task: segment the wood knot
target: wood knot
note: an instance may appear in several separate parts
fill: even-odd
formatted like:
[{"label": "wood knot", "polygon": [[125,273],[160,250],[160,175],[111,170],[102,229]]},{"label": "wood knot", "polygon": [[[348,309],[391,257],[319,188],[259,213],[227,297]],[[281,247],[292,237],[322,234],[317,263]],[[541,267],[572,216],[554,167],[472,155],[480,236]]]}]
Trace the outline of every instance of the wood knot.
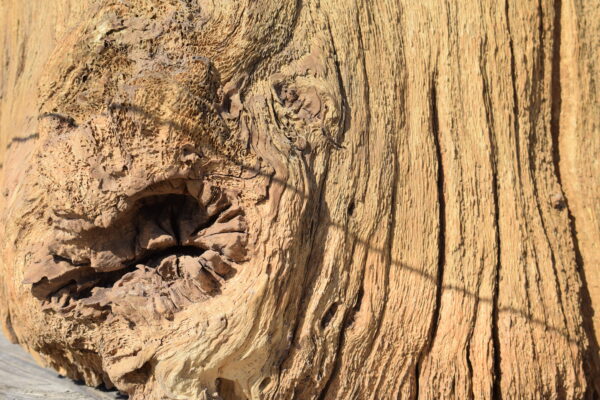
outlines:
[{"label": "wood knot", "polygon": [[566,208],[566,201],[562,193],[555,193],[551,195],[550,200],[552,207],[560,211]]}]

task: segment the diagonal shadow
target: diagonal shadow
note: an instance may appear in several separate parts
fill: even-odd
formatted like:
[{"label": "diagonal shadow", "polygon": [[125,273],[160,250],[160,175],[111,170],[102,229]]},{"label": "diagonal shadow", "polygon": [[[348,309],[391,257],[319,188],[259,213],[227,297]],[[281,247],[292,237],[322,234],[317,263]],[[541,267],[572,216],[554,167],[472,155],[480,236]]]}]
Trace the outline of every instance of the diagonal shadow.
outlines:
[{"label": "diagonal shadow", "polygon": [[[497,309],[498,314],[506,313],[519,316],[533,324],[560,335],[564,337],[569,343],[578,344],[577,338],[573,338],[565,328],[554,326],[542,319],[532,316],[530,311],[509,306],[504,306]],[[279,178],[273,175],[268,175],[254,166],[246,165],[236,160],[233,160],[221,151],[220,154],[241,168],[254,174],[251,178],[244,178],[231,176],[232,178],[243,179],[251,179],[257,176],[266,176],[274,183],[280,185],[286,189],[292,191],[297,195],[305,199],[309,198],[306,194]],[[329,226],[328,227],[340,230],[358,243],[364,246],[370,251],[382,254],[386,253],[386,249],[376,246],[368,240],[360,237],[354,232],[350,231],[346,226],[329,220],[330,221],[321,221]],[[478,294],[471,291],[464,286],[456,285],[442,284],[441,291],[453,291],[461,294],[478,302],[485,303],[494,306],[494,299],[491,297],[483,297]],[[396,259],[391,259],[391,266],[403,269],[424,279],[436,287],[438,286],[438,279],[437,275],[430,274],[412,266],[406,264]],[[172,121],[163,121],[156,117],[144,112],[146,116],[153,119],[157,122],[162,124],[166,124],[176,129],[184,129],[182,126]],[[139,107],[127,109],[137,112],[143,112]],[[218,152],[219,149],[212,149]]]},{"label": "diagonal shadow", "polygon": [[22,137],[15,137],[11,138],[9,142],[6,146],[6,149],[10,149],[13,145],[15,143],[21,143],[25,142],[39,138],[39,134],[37,133],[33,133],[29,135]]},{"label": "diagonal shadow", "polygon": [[[272,174],[267,174],[257,168],[233,159],[228,155],[213,146],[212,150],[221,155],[229,161],[246,171],[253,173],[254,175],[246,178],[242,177],[244,173],[240,172],[240,176],[224,175],[232,179],[251,180],[258,176],[268,177],[271,184],[276,184],[287,190],[291,191],[305,200],[309,198],[305,193]],[[529,311],[507,306],[496,309],[499,314],[505,313],[519,316],[544,329],[562,335],[569,343],[579,344],[578,340],[572,337],[566,329],[554,326],[539,318],[533,317]],[[174,121],[164,120],[146,111],[138,106],[120,103],[114,103],[110,105],[110,109],[120,109],[137,113],[159,125],[165,125],[180,131],[187,131],[185,127]],[[378,247],[366,239],[359,237],[356,233],[349,230],[347,226],[331,221],[319,221],[320,224],[324,224],[329,228],[340,230],[358,243],[364,246],[370,251],[382,254],[387,253],[386,249]],[[478,302],[489,304],[494,307],[494,299],[490,297],[483,297],[469,290],[466,286],[442,284],[441,291],[451,291],[459,293]],[[436,287],[438,286],[438,277],[406,264],[396,259],[392,259],[390,265],[407,271],[426,280]],[[220,174],[207,174],[211,176],[225,176]]]}]

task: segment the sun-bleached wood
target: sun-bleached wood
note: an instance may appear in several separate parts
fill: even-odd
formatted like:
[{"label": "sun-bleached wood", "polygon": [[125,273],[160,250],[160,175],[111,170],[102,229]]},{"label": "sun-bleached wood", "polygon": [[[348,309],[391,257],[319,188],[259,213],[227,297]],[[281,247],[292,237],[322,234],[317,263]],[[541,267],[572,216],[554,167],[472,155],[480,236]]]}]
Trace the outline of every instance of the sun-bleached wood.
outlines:
[{"label": "sun-bleached wood", "polygon": [[92,385],[115,386],[135,399],[191,399],[594,398],[600,394],[598,343],[600,288],[600,103],[598,98],[600,9],[594,1],[559,0],[482,2],[301,0],[215,1],[84,0],[30,1],[4,0],[0,5],[0,154],[2,158],[2,319],[5,332],[47,366]]}]

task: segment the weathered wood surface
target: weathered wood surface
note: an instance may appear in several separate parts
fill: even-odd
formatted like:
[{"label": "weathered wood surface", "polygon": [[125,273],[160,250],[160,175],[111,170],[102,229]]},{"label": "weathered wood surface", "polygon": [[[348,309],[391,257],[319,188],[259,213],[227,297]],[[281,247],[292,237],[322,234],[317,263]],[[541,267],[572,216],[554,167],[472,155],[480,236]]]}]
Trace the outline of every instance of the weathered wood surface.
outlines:
[{"label": "weathered wood surface", "polygon": [[8,342],[4,336],[0,334],[0,400],[35,400],[39,399],[52,400],[105,400],[126,399],[115,391],[104,391],[88,387],[81,383],[77,383],[67,378],[59,376],[55,371],[43,368],[36,364],[32,357],[19,346]]},{"label": "weathered wood surface", "polygon": [[95,385],[104,382],[118,386],[136,400],[191,399],[483,399],[592,398],[600,396],[597,332],[600,328],[600,99],[600,8],[597,0],[416,1],[410,0],[54,0],[2,0],[0,134],[3,156],[0,288],[2,324],[10,336],[57,370]]}]

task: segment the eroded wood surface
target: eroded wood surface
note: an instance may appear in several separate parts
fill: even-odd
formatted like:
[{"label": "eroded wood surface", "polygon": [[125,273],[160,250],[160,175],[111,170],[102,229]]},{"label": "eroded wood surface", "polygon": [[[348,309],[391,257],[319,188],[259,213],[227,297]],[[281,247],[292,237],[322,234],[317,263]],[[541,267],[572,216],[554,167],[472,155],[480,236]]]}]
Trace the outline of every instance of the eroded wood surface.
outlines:
[{"label": "eroded wood surface", "polygon": [[[600,8],[591,1],[568,0],[453,2],[396,0],[243,0],[232,2],[205,0],[58,0],[54,2],[5,0],[0,1],[0,243],[0,321],[10,337],[61,373],[95,386],[104,382],[130,394],[132,400],[526,399],[594,399],[600,396],[598,337],[600,330],[600,190],[600,103],[597,93]],[[231,203],[233,214],[208,212],[210,207]],[[192,204],[192,212],[174,211],[173,203]]]}]

